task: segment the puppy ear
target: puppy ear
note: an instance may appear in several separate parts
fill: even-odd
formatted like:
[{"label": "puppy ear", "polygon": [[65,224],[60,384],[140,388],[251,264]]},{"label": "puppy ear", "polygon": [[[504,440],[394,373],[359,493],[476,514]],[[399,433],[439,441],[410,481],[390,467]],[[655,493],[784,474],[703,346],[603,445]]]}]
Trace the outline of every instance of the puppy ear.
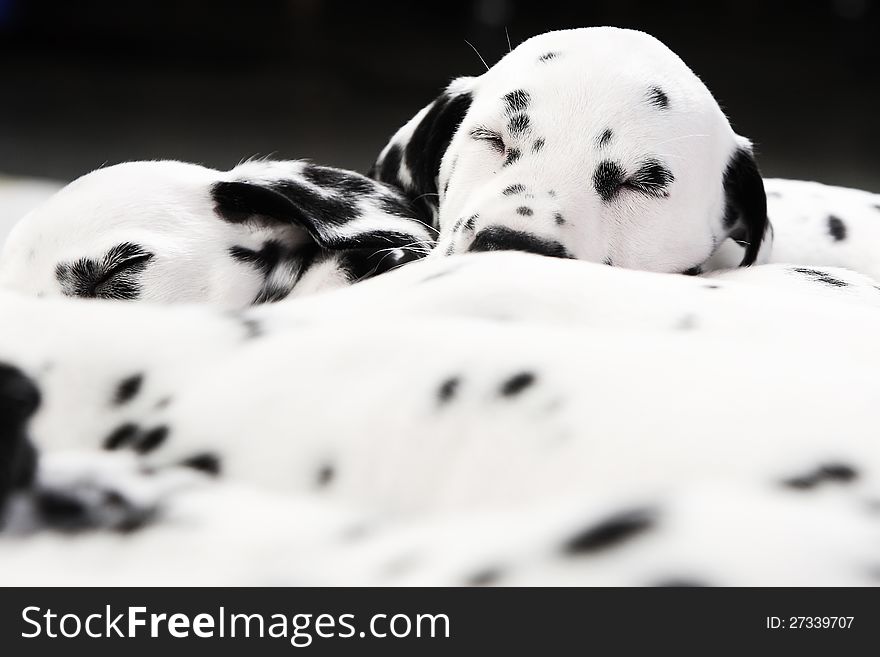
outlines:
[{"label": "puppy ear", "polygon": [[439,202],[438,191],[438,180],[441,163],[450,143],[468,111],[472,101],[472,94],[477,77],[462,77],[453,81],[441,95],[418,113],[394,135],[382,151],[368,175],[372,178],[394,186],[403,191],[412,202],[424,222],[435,225]]},{"label": "puppy ear", "polygon": [[725,207],[724,224],[729,236],[736,241],[745,245],[745,253],[739,266],[748,266],[755,263],[769,225],[765,192],[762,178],[749,141],[740,137],[740,145],[729,160],[723,179],[723,186],[725,197]]},{"label": "puppy ear", "polygon": [[215,183],[211,189],[216,213],[230,223],[260,222],[284,226],[296,225],[303,227],[321,248],[332,250],[407,248],[417,244],[422,247],[432,240],[429,229],[417,219],[403,197],[396,191],[356,173],[301,162],[285,163],[251,162],[230,171],[228,180]]}]

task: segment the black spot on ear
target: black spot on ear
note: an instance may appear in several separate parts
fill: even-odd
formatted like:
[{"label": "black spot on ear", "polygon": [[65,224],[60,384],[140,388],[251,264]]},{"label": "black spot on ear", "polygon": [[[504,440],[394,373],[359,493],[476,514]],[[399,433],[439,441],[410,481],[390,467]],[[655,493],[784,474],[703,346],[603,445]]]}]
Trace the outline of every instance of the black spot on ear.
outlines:
[{"label": "black spot on ear", "polygon": [[755,263],[768,226],[766,197],[762,178],[756,162],[750,150],[739,147],[732,156],[723,175],[723,186],[725,197],[725,205],[723,222],[732,237],[734,232],[741,232],[743,236],[735,238],[740,242],[744,242],[745,252],[740,266],[748,266]]},{"label": "black spot on ear", "polygon": [[461,381],[459,377],[451,377],[443,382],[438,389],[437,394],[438,401],[441,405],[447,403],[453,399],[456,394],[459,387],[460,387]]},{"label": "black spot on ear", "polygon": [[669,106],[669,99],[666,93],[658,86],[652,86],[648,92],[648,97],[649,103],[658,108],[663,109],[667,109]]},{"label": "black spot on ear", "polygon": [[806,276],[814,280],[833,287],[847,287],[849,284],[845,281],[836,278],[823,271],[809,268],[797,267],[793,267],[792,271]]},{"label": "black spot on ear", "polygon": [[523,134],[530,129],[530,118],[525,114],[517,114],[512,117],[508,123],[508,130],[512,136],[516,137]]},{"label": "black spot on ear", "polygon": [[316,483],[317,487],[322,488],[329,486],[335,478],[335,469],[331,464],[326,464],[320,467],[316,475]]},{"label": "black spot on ear", "polygon": [[400,146],[393,145],[388,148],[383,159],[377,170],[375,169],[368,174],[370,178],[378,179],[384,181],[395,181],[399,180],[400,174],[400,168],[402,160],[403,152]]},{"label": "black spot on ear", "polygon": [[819,466],[814,471],[787,479],[783,481],[783,485],[790,488],[800,490],[807,490],[815,488],[821,484],[830,482],[843,483],[849,483],[855,480],[858,476],[857,471],[849,465],[837,463],[832,463]]},{"label": "black spot on ear", "polygon": [[499,390],[500,395],[504,397],[513,397],[519,395],[534,384],[536,380],[536,376],[531,372],[521,372],[504,381]]},{"label": "black spot on ear", "polygon": [[144,454],[152,451],[162,445],[166,440],[170,432],[169,428],[163,425],[155,428],[142,434],[135,443],[134,448],[137,452]]},{"label": "black spot on ear", "polygon": [[847,231],[844,222],[838,217],[832,215],[828,217],[828,227],[829,233],[835,241],[843,241],[846,237]]},{"label": "black spot on ear", "polygon": [[588,528],[569,539],[563,546],[563,550],[566,554],[573,555],[591,554],[621,545],[654,526],[654,514],[644,509],[639,509],[618,514]]},{"label": "black spot on ear", "polygon": [[545,140],[543,138],[539,138],[533,142],[532,147],[532,153],[536,153],[540,152],[543,148],[545,144]]},{"label": "black spot on ear", "polygon": [[501,568],[495,567],[490,567],[479,571],[465,579],[465,586],[490,586],[498,583],[502,576],[503,572]]},{"label": "black spot on ear", "polygon": [[602,160],[597,166],[593,176],[593,185],[600,197],[605,202],[609,202],[617,195],[626,178],[626,174],[622,167],[616,162],[608,160]]},{"label": "black spot on ear", "polygon": [[518,161],[521,156],[521,152],[515,148],[511,148],[507,150],[507,154],[502,166],[506,167],[511,165]]},{"label": "black spot on ear", "polygon": [[551,51],[546,53],[542,55],[538,58],[538,62],[545,63],[553,59],[557,58],[560,54],[559,52],[555,52]]},{"label": "black spot on ear", "polygon": [[139,392],[143,383],[143,374],[136,374],[122,380],[118,385],[114,394],[113,403],[116,405],[122,405],[132,400]]},{"label": "black spot on ear", "polygon": [[597,146],[602,147],[607,146],[612,141],[613,137],[613,131],[610,129],[605,129],[597,139]]},{"label": "black spot on ear", "polygon": [[103,445],[104,449],[113,450],[127,446],[133,443],[140,430],[136,425],[129,423],[125,423],[113,430],[104,440]]},{"label": "black spot on ear", "polygon": [[529,106],[531,99],[529,93],[521,89],[512,91],[504,95],[503,99],[505,106],[505,111],[509,114],[514,114],[525,111]]},{"label": "black spot on ear", "polygon": [[181,466],[197,470],[213,476],[219,475],[221,470],[221,463],[220,459],[216,454],[205,452],[187,458],[179,462]]},{"label": "black spot on ear", "polygon": [[556,225],[560,226],[565,225],[566,221],[563,216],[562,214],[558,212],[554,214],[554,220],[556,224]]},{"label": "black spot on ear", "polygon": [[524,216],[533,216],[533,210],[526,206],[521,206],[516,209],[517,214]]},{"label": "black spot on ear", "polygon": [[516,184],[506,187],[502,192],[503,195],[508,196],[523,193],[526,189],[524,185],[520,184]]}]

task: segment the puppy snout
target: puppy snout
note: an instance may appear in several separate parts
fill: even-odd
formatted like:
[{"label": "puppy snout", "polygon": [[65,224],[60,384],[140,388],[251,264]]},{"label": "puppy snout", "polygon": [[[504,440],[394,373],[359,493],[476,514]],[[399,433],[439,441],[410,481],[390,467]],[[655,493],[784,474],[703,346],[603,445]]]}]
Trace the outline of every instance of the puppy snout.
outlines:
[{"label": "puppy snout", "polygon": [[563,245],[557,241],[548,239],[526,232],[515,230],[501,226],[490,226],[479,231],[468,248],[468,252],[501,251],[523,251],[552,257],[567,258],[571,257]]}]

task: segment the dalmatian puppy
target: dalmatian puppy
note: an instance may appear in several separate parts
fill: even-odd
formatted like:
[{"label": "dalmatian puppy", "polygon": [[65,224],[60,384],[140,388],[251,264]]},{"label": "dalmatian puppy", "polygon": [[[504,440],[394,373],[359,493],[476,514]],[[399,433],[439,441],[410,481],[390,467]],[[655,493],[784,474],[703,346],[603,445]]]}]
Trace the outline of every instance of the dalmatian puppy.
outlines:
[{"label": "dalmatian puppy", "polygon": [[[38,382],[44,403],[31,424],[41,448],[93,448],[107,445],[161,442],[170,431],[161,417],[176,396],[176,390],[215,365],[224,369],[227,360],[252,343],[278,336],[303,342],[282,348],[293,353],[314,349],[310,330],[321,332],[327,327],[345,327],[353,344],[363,344],[349,329],[382,322],[467,320],[499,325],[524,322],[538,331],[543,328],[582,331],[698,331],[724,337],[788,337],[792,324],[822,337],[875,331],[880,295],[875,283],[850,272],[773,266],[735,270],[709,279],[655,274],[520,253],[505,252],[423,261],[349,288],[229,314],[206,306],[165,308],[108,302],[34,298],[9,292],[0,294],[3,316],[15,319],[0,324],[0,360],[18,368]],[[370,371],[338,374],[360,382]]]},{"label": "dalmatian puppy", "polygon": [[[347,325],[333,320],[250,337],[228,356],[192,367],[191,378],[164,392],[150,385],[151,370],[137,382],[115,379],[124,368],[95,354],[90,385],[107,392],[102,406],[84,412],[109,413],[133,426],[108,443],[108,458],[134,456],[142,460],[134,492],[90,486],[67,475],[61,483],[79,497],[65,501],[51,475],[55,453],[44,459],[32,486],[16,496],[37,495],[39,511],[54,524],[97,519],[129,535],[124,543],[106,534],[90,535],[61,552],[62,543],[48,534],[28,554],[59,557],[67,565],[110,559],[122,566],[144,556],[146,572],[174,573],[177,566],[162,565],[174,540],[202,541],[233,532],[236,514],[223,526],[217,520],[235,494],[225,483],[264,490],[263,499],[279,495],[271,509],[328,510],[316,541],[301,540],[302,550],[324,550],[328,557],[355,556],[370,567],[363,583],[555,583],[570,575],[572,583],[868,583],[877,529],[874,507],[880,456],[872,433],[878,406],[872,380],[878,364],[874,341],[879,319],[850,315],[858,306],[850,300],[833,307],[840,340],[828,343],[825,327],[792,335],[704,330],[701,316],[688,325],[640,328],[627,318],[625,330],[458,317],[362,322],[355,342]],[[267,571],[249,564],[250,541],[240,539],[219,565],[238,559],[235,582],[275,573],[275,582],[333,582],[331,561],[316,559],[312,577],[280,561],[281,549],[265,560]],[[158,481],[182,466],[215,478],[223,490],[186,489],[165,501]],[[703,285],[704,281],[499,253],[498,257]],[[357,524],[376,514],[386,525],[362,549],[339,547]],[[304,525],[278,530],[278,515],[258,513],[262,537],[276,535],[286,547]],[[433,544],[421,566],[389,576],[390,566]],[[3,569],[24,563],[23,543],[1,545]],[[85,355],[72,354],[54,367],[84,370]],[[111,310],[139,312],[171,313],[170,309],[129,307]],[[488,536],[516,536],[517,551]],[[260,494],[239,497],[243,515]],[[136,335],[140,350],[151,351],[163,341],[144,342]],[[785,562],[792,545],[800,545],[796,562]],[[51,386],[40,386],[46,400],[58,394]],[[692,303],[711,290],[693,287]],[[113,508],[97,514],[90,499]],[[163,405],[155,402],[162,392],[175,395]],[[134,577],[111,568],[105,577]],[[727,413],[732,398],[744,412]],[[786,308],[776,318],[796,322]],[[135,517],[132,523],[118,517],[120,509]],[[714,294],[743,283],[728,282]]]},{"label": "dalmatian puppy", "polygon": [[746,245],[740,264],[754,264],[767,228],[765,190],[748,140],[736,134],[708,89],[678,56],[653,37],[637,31],[603,27],[559,31],[536,36],[519,45],[481,76],[459,78],[396,133],[382,151],[370,175],[400,188],[440,230],[437,254],[513,249],[659,272],[696,273],[728,237]]},{"label": "dalmatian puppy", "polygon": [[23,218],[11,231],[0,255],[0,286],[36,295],[171,302],[205,302],[231,309],[341,286],[381,272],[421,255],[432,238],[428,229],[416,220],[403,197],[391,188],[354,173],[298,161],[259,161],[244,162],[226,173],[179,161],[131,162],[100,169],[74,181]]}]

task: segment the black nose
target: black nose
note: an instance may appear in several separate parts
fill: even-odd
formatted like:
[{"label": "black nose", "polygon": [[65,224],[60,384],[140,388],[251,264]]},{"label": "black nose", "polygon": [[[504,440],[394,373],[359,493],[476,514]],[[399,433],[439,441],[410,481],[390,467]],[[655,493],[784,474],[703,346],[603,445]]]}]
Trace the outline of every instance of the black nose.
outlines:
[{"label": "black nose", "polygon": [[565,258],[572,257],[563,246],[558,242],[527,233],[500,226],[491,226],[478,232],[468,250],[472,252],[495,251],[523,251],[552,257]]},{"label": "black nose", "polygon": [[35,384],[16,368],[0,363],[0,515],[8,495],[12,490],[29,485],[36,469],[36,453],[28,439],[26,429],[27,421],[40,404],[40,394]]}]

